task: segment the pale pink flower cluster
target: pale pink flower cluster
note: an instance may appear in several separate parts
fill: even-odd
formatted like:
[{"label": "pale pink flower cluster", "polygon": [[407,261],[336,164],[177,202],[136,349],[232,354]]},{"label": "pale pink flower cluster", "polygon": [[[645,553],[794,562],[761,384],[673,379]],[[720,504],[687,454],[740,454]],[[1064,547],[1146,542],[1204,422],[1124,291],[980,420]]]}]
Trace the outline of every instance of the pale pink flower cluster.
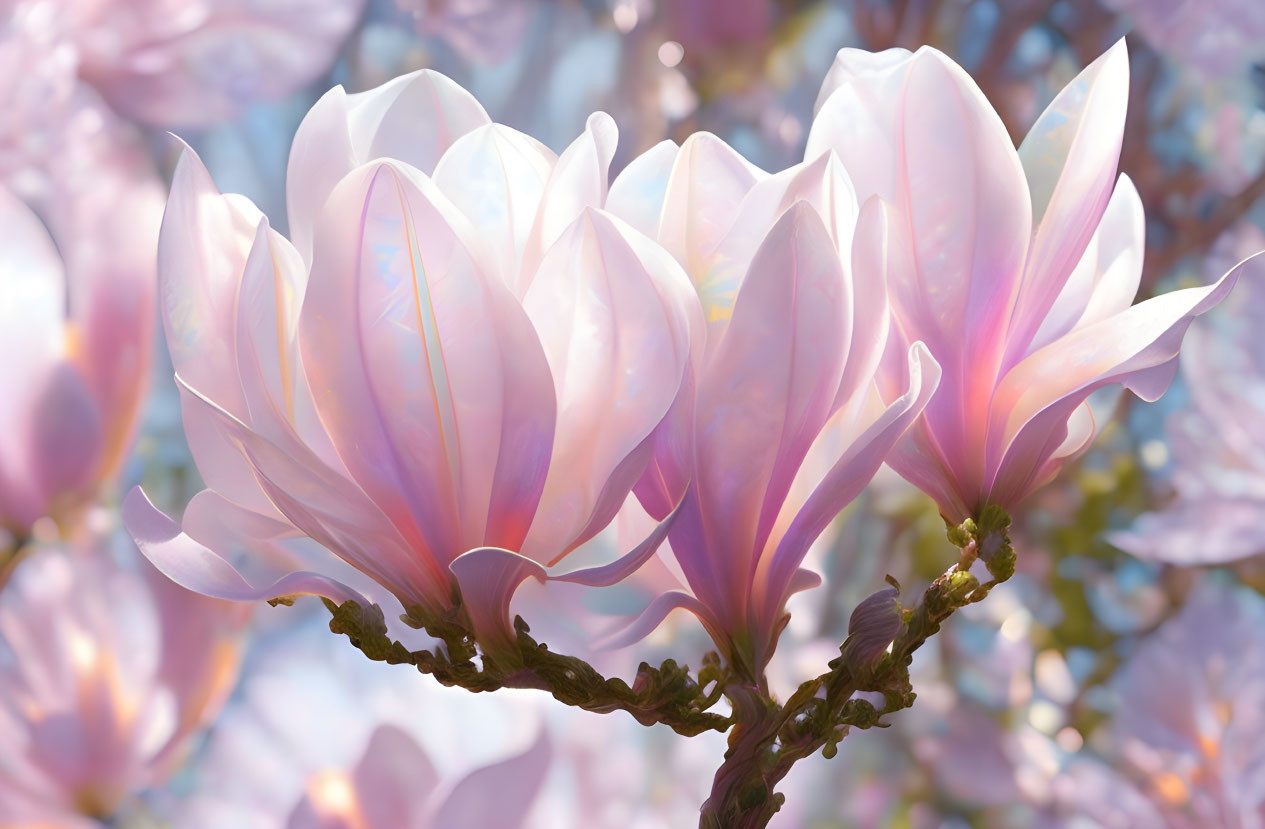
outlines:
[{"label": "pale pink flower cluster", "polygon": [[5,748],[0,758],[0,816],[6,826],[90,827],[126,809],[136,793],[163,782],[187,755],[192,735],[212,720],[235,684],[241,652],[241,633],[250,608],[193,594],[161,575],[127,543],[112,551],[106,539],[81,548],[49,546],[32,550],[0,594],[0,740]]},{"label": "pale pink flower cluster", "polygon": [[[163,315],[193,455],[206,485],[178,527],[134,491],[125,509],[128,525],[150,559],[184,586],[238,601],[311,593],[364,602],[360,584],[430,613],[464,607],[485,650],[511,646],[510,598],[526,578],[607,586],[630,576],[667,540],[661,594],[622,640],[646,633],[674,607],[693,611],[734,666],[760,677],[786,621],[786,598],[820,580],[801,565],[812,543],[885,461],[929,494],[955,524],[991,504],[1010,509],[1087,446],[1095,431],[1085,398],[1113,382],[1152,400],[1168,387],[1185,327],[1229,292],[1235,276],[1131,306],[1141,268],[1143,218],[1135,189],[1115,172],[1129,83],[1123,43],[1086,68],[1052,103],[1018,150],[970,76],[939,51],[841,52],[825,83],[804,163],[770,175],[707,133],[651,148],[608,184],[616,125],[600,112],[561,156],[491,119],[464,89],[427,70],[352,96],[337,87],[315,105],[295,136],[288,171],[289,240],[241,196],[221,195],[191,151],[178,168],[159,244]],[[558,563],[609,524],[626,501],[658,522],[627,554],[601,566],[563,572]],[[309,538],[340,561],[297,552]]]}]

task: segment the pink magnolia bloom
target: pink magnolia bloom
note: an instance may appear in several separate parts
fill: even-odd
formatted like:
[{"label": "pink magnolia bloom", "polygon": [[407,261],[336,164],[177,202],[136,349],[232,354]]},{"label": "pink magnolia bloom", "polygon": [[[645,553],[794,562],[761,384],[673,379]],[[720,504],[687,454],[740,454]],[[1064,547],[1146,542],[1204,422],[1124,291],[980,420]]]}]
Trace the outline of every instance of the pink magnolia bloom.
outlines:
[{"label": "pink magnolia bloom", "polygon": [[117,111],[139,121],[170,126],[203,126],[233,117],[247,102],[279,98],[313,81],[332,64],[341,45],[358,21],[365,0],[98,0],[11,0],[0,5],[0,29],[19,29],[49,45],[47,54],[62,56],[81,80],[96,88]]},{"label": "pink magnolia bloom", "polygon": [[[1220,307],[1192,327],[1180,357],[1190,405],[1170,415],[1166,425],[1166,444],[1173,458],[1172,483],[1177,496],[1161,510],[1140,516],[1130,529],[1109,535],[1110,542],[1139,557],[1184,565],[1214,564],[1238,560],[1265,552],[1265,432],[1265,346],[1258,327],[1265,314],[1265,261],[1256,259],[1231,297]],[[1225,235],[1215,250],[1209,264],[1265,249],[1265,234],[1248,224]]]},{"label": "pink magnolia bloom", "polygon": [[[40,517],[51,515],[64,522],[118,471],[129,449],[148,382],[156,286],[153,259],[162,202],[162,188],[137,137],[87,92],[66,99],[59,127],[30,123],[40,147],[11,143],[9,134],[0,134],[0,355],[0,469],[0,529],[22,537]],[[0,45],[0,63],[8,53]]]},{"label": "pink magnolia bloom", "polygon": [[1163,825],[1178,827],[1219,826],[1258,826],[1265,817],[1265,781],[1261,772],[1265,756],[1265,604],[1257,594],[1242,588],[1225,588],[1206,583],[1196,587],[1181,612],[1140,645],[1113,682],[1119,708],[1107,727],[1116,767],[1134,782],[1164,816]]},{"label": "pink magnolia bloom", "polygon": [[824,84],[808,145],[809,159],[828,148],[837,151],[853,178],[860,198],[881,197],[888,220],[885,263],[896,328],[907,341],[923,340],[943,369],[943,383],[918,423],[887,460],[893,468],[935,498],[946,518],[957,523],[990,503],[1010,509],[1088,445],[1096,430],[1085,399],[1097,388],[1118,382],[1148,401],[1164,393],[1174,373],[1182,336],[1192,319],[1217,304],[1233,286],[1234,272],[1212,286],[1173,292],[1130,307],[1139,283],[1143,245],[1143,210],[1133,185],[1116,171],[1128,91],[1128,61],[1122,41],[1084,70],[1054,99],[1016,152],[998,116],[963,69],[937,50],[841,51]]},{"label": "pink magnolia bloom", "polygon": [[[266,556],[280,538],[308,536],[395,595],[405,607],[449,608],[457,586],[483,643],[494,646],[511,639],[507,613],[510,595],[523,577],[537,575],[607,525],[650,459],[653,432],[677,396],[701,319],[690,284],[670,255],[601,208],[616,134],[613,122],[601,113],[560,157],[522,133],[492,123],[470,94],[442,75],[424,70],[355,96],[336,88],[319,101],[298,130],[290,156],[288,202],[293,244],[270,229],[267,220],[242,197],[220,195],[194,154],[186,153],[175,176],[159,248],[164,323],[183,398],[185,433],[208,490],[189,506],[183,535],[136,491],[126,507],[129,526],[147,554],[179,583],[213,595],[244,600],[312,592],[343,600],[357,595],[328,578],[334,571],[292,574],[256,589],[196,538],[226,553],[245,542]],[[621,564],[565,576],[590,582],[615,581],[653,550],[663,531]]]},{"label": "pink magnolia bloom", "polygon": [[680,512],[670,531],[670,546],[688,592],[670,590],[654,602],[628,634],[633,637],[653,627],[675,606],[694,611],[721,648],[758,675],[770,657],[786,617],[785,603],[790,594],[820,581],[800,566],[814,540],[875,474],[890,447],[916,417],[937,385],[938,368],[922,345],[911,346],[889,385],[904,386],[895,400],[879,401],[873,387],[889,332],[885,287],[872,259],[878,212],[867,211],[857,226],[858,208],[850,180],[832,152],[773,176],[756,169],[716,137],[698,133],[679,147],[666,141],[633,162],[612,186],[609,207],[659,239],[688,271],[708,319],[707,342],[690,369],[689,394],[656,435],[656,460],[636,491],[650,515],[662,518],[686,489]]},{"label": "pink magnolia bloom", "polygon": [[0,744],[0,815],[6,826],[91,827],[114,814],[129,796],[162,782],[185,756],[191,736],[215,715],[235,682],[246,608],[190,594],[160,574],[131,550],[124,563],[101,541],[96,547],[74,550],[52,547],[35,549],[18,567],[0,597]]}]

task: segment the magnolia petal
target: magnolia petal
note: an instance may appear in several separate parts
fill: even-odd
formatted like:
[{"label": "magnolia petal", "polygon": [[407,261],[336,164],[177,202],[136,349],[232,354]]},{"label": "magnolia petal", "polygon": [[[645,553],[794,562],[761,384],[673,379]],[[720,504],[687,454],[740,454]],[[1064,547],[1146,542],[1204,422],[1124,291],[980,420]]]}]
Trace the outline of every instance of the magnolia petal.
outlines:
[{"label": "magnolia petal", "polygon": [[633,644],[643,639],[660,626],[671,612],[678,609],[684,609],[695,615],[710,632],[719,632],[719,626],[711,623],[712,615],[708,608],[695,597],[681,591],[671,591],[659,595],[634,619],[596,642],[595,647],[602,650],[617,650]]},{"label": "magnolia petal", "polygon": [[856,606],[849,619],[848,636],[842,648],[842,654],[850,667],[866,670],[872,669],[894,639],[902,625],[901,608],[898,600],[899,590],[895,587],[890,587],[872,594]]},{"label": "magnolia petal", "polygon": [[1097,228],[1113,189],[1129,94],[1129,64],[1123,38],[1075,77],[1057,96],[1033,126],[1018,151],[1030,190],[1035,233],[1029,250],[1008,336],[1011,364],[1021,359]]},{"label": "magnolia petal", "polygon": [[532,745],[523,753],[504,761],[475,770],[457,783],[437,810],[433,820],[425,825],[439,827],[496,827],[500,829],[518,829],[523,826],[548,772],[553,750],[543,729]]},{"label": "magnolia petal", "polygon": [[511,651],[515,649],[516,638],[510,619],[510,605],[514,594],[522,583],[531,577],[544,582],[548,574],[540,564],[515,552],[501,548],[481,547],[466,552],[451,561],[449,567],[459,586],[463,605],[469,615],[477,641],[488,652]]},{"label": "magnolia petal", "polygon": [[324,94],[312,107],[299,125],[292,140],[286,171],[286,202],[289,236],[306,263],[310,266],[316,225],[325,202],[339,181],[356,166],[360,159],[353,147],[348,120],[348,97],[342,86],[336,86]]},{"label": "magnolia petal", "polygon": [[234,446],[245,459],[259,489],[284,519],[346,562],[392,592],[404,604],[445,605],[449,591],[450,577],[435,557],[418,539],[407,539],[376,503],[340,471],[329,467],[306,446],[285,432],[276,443],[256,432],[187,387],[183,405],[204,410],[203,417],[221,433],[221,440]]},{"label": "magnolia petal", "polygon": [[1136,188],[1128,177],[1122,173],[1104,213],[1096,234],[1098,260],[1095,287],[1077,324],[1083,326],[1098,322],[1123,311],[1131,305],[1137,294],[1142,275],[1145,246],[1145,218],[1143,205]]},{"label": "magnolia petal", "polygon": [[837,90],[851,82],[858,75],[883,73],[908,61],[913,56],[909,50],[901,48],[891,48],[877,52],[849,47],[839,50],[824,80],[814,105],[814,115],[820,113],[826,103]]},{"label": "magnolia petal", "polygon": [[210,597],[233,601],[246,602],[309,595],[322,596],[336,602],[355,601],[364,608],[371,604],[363,596],[345,585],[315,573],[305,572],[291,573],[266,586],[258,587],[249,584],[227,561],[183,533],[178,525],[154,506],[138,486],[128,493],[122,508],[123,522],[139,548],[149,561],[170,579],[185,588]]},{"label": "magnolia petal", "polygon": [[1143,560],[1160,561],[1181,566],[1211,566],[1232,562],[1265,552],[1265,531],[1261,523],[1262,503],[1258,499],[1217,498],[1180,500],[1161,511],[1141,515],[1128,530],[1108,533],[1104,536],[1109,543]]},{"label": "magnolia petal", "polygon": [[352,773],[353,786],[360,795],[357,799],[366,827],[419,827],[425,825],[417,818],[439,786],[439,774],[427,755],[412,737],[394,725],[380,725],[375,729],[363,754]]},{"label": "magnolia petal", "polygon": [[296,132],[287,169],[287,202],[291,236],[297,249],[310,264],[313,236],[323,205],[339,181],[355,167],[375,159],[396,159],[430,176],[444,153],[460,136],[492,122],[477,100],[456,82],[433,70],[423,69],[396,78],[370,91],[347,95],[340,86],[330,91],[313,107]]},{"label": "magnolia petal", "polygon": [[125,4],[97,6],[83,13],[90,16],[89,29],[82,33],[81,72],[117,109],[138,120],[156,125],[204,127],[237,116],[246,102],[278,99],[312,82],[334,62],[342,44],[359,19],[366,0],[217,0],[192,10],[173,6],[163,0],[143,0]]},{"label": "magnolia petal", "polygon": [[559,156],[546,184],[522,259],[521,269],[515,282],[515,293],[521,297],[526,294],[546,253],[587,208],[601,208],[606,201],[608,190],[608,171],[618,143],[618,129],[613,119],[604,112],[595,112],[588,118],[584,132]]},{"label": "magnolia petal", "polygon": [[1002,379],[994,398],[994,410],[1008,415],[1006,422],[993,427],[1004,430],[1003,455],[992,460],[990,465],[999,471],[987,490],[991,501],[1005,507],[1034,487],[1041,475],[1041,466],[1067,438],[1067,421],[1077,407],[1096,389],[1118,381],[1146,400],[1153,400],[1163,393],[1176,370],[1176,359],[1183,335],[1193,319],[1218,304],[1235,284],[1244,262],[1213,285],[1171,292],[1131,307],[1114,316],[1076,330],[1025,359]]},{"label": "magnolia petal", "polygon": [[103,444],[103,422],[95,400],[78,372],[70,364],[62,363],[51,371],[43,388],[33,388],[28,392],[34,396],[33,421],[31,425],[32,483],[37,491],[43,492],[45,505],[58,494],[71,492],[87,484],[101,459]]},{"label": "magnolia petal", "polygon": [[561,574],[549,574],[549,580],[581,584],[591,587],[609,587],[621,582],[633,574],[655,554],[666,539],[669,531],[683,504],[683,499],[667,518],[657,524],[649,534],[628,553],[607,564]]},{"label": "magnolia petal", "polygon": [[347,96],[348,128],[358,164],[377,159],[396,159],[428,175],[432,174],[442,155],[461,136],[492,121],[473,95],[445,75],[430,69],[422,69],[393,79],[372,90]]},{"label": "magnolia petal", "polygon": [[[850,252],[858,211],[856,195],[846,172],[835,153],[828,151],[812,161],[807,161],[756,182],[747,193],[731,226],[717,246],[712,264],[706,274],[694,274],[699,294],[709,323],[728,319],[748,268],[757,249],[779,217],[796,202],[802,201],[811,205],[820,215],[835,249],[843,261],[845,273],[850,271]],[[715,324],[710,335],[717,334]]]},{"label": "magnolia petal", "polygon": [[663,214],[669,180],[680,150],[679,146],[671,140],[664,140],[629,162],[611,184],[605,206],[607,210],[650,238],[658,238],[660,233],[660,219]]},{"label": "magnolia petal", "polygon": [[[708,359],[698,390],[695,431],[697,468],[695,477],[706,544],[702,554],[713,560],[706,566],[728,583],[722,596],[736,607],[745,605],[756,556],[768,535],[806,452],[828,418],[843,371],[851,310],[840,262],[818,213],[806,203],[796,203],[779,219],[755,255],[724,337]],[[679,559],[684,551],[673,544]]]},{"label": "magnolia petal", "polygon": [[668,181],[657,239],[675,258],[697,284],[709,270],[716,247],[732,224],[742,200],[755,183],[766,175],[715,135],[701,132],[692,134],[679,149]]},{"label": "magnolia petal", "polygon": [[221,196],[197,155],[186,146],[173,175],[171,193],[161,227],[158,246],[158,266],[161,307],[169,353],[176,371],[188,384],[236,416],[245,416],[245,403],[236,373],[236,311],[243,269],[262,217],[257,208],[241,197]]},{"label": "magnolia petal", "polygon": [[436,185],[469,219],[484,243],[479,248],[507,286],[514,286],[548,181],[558,159],[551,150],[531,137],[500,124],[491,124],[477,128],[457,139],[440,159],[433,176]]},{"label": "magnolia petal", "polygon": [[557,425],[549,471],[536,518],[521,550],[528,556],[551,563],[608,524],[649,461],[649,439],[680,392],[682,379],[690,362],[692,341],[702,333],[701,313],[688,278],[666,252],[606,212],[587,209],[548,252],[522,303],[538,334],[557,390]]},{"label": "magnolia petal", "polygon": [[805,159],[813,159],[832,149],[843,162],[849,173],[861,203],[875,194],[892,201],[897,195],[899,125],[900,119],[898,112],[914,55],[903,49],[891,49],[877,53],[856,49],[842,49],[839,53],[823,85],[807,141]]},{"label": "magnolia petal", "polygon": [[869,483],[893,447],[923,411],[937,389],[940,377],[939,366],[923,343],[915,343],[907,352],[909,387],[903,396],[892,403],[847,449],[830,470],[793,520],[768,563],[766,576],[763,581],[763,611],[767,619],[775,619],[788,595],[788,587],[812,543],[825,528]]},{"label": "magnolia petal", "polygon": [[414,544],[427,548],[444,563],[469,548],[493,541],[512,550],[520,547],[538,503],[551,450],[555,403],[548,365],[529,319],[501,281],[481,271],[461,230],[465,220],[429,180],[392,161],[363,166],[338,186],[327,204],[300,324],[304,361],[320,415],[348,472]]}]

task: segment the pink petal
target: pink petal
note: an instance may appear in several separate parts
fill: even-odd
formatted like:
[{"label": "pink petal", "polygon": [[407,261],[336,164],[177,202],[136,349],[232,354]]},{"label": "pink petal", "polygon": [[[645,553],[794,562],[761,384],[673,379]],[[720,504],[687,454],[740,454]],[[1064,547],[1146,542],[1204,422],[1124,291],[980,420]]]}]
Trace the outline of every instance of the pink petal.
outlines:
[{"label": "pink petal", "polygon": [[649,438],[676,399],[690,359],[693,340],[701,335],[701,315],[691,284],[678,265],[663,250],[607,213],[589,208],[548,251],[522,305],[540,337],[557,391],[558,420],[550,467],[538,513],[522,549],[531,558],[552,563],[597,532],[609,522],[649,461]]},{"label": "pink petal", "polygon": [[443,564],[468,549],[492,543],[518,550],[535,512],[551,451],[554,410],[553,383],[536,335],[521,308],[496,276],[483,273],[470,255],[463,218],[426,178],[392,162],[363,166],[335,189],[324,214],[300,326],[304,363],[320,415],[348,472],[415,548],[428,550]]},{"label": "pink petal", "polygon": [[628,578],[652,558],[667,537],[673,523],[681,508],[680,503],[668,517],[654,526],[650,533],[628,553],[605,565],[597,566],[562,574],[549,574],[549,580],[581,584],[591,587],[607,587],[612,586]]},{"label": "pink petal", "polygon": [[278,433],[276,444],[184,386],[182,406],[188,411],[204,410],[199,417],[221,433],[220,440],[237,447],[259,487],[280,517],[397,596],[405,607],[414,604],[442,608],[448,605],[450,577],[424,545],[406,539],[375,502],[340,471],[331,468],[288,432]]},{"label": "pink petal", "polygon": [[611,184],[605,208],[650,238],[658,238],[660,231],[660,218],[663,213],[670,176],[681,148],[670,140],[664,140],[629,162]]},{"label": "pink petal", "polygon": [[694,133],[686,140],[679,150],[669,179],[657,238],[696,282],[711,268],[716,247],[731,226],[744,196],[764,174],[721,140],[710,133]]},{"label": "pink petal", "polygon": [[291,239],[306,261],[310,262],[312,239],[323,205],[339,181],[356,166],[378,158],[396,158],[430,176],[444,153],[459,137],[491,121],[479,103],[458,84],[433,70],[425,69],[395,78],[379,87],[362,93],[348,95],[339,86],[329,92],[312,108],[296,132],[287,169],[287,207]]},{"label": "pink petal", "polygon": [[139,0],[130,3],[96,5],[87,30],[81,33],[80,74],[100,89],[113,106],[135,119],[165,126],[204,126],[234,117],[248,100],[275,100],[308,84],[332,64],[343,41],[359,19],[364,0],[222,0],[199,7],[201,13],[180,23],[172,20],[172,4],[164,0]]},{"label": "pink petal", "polygon": [[303,572],[291,573],[266,586],[256,587],[246,582],[230,564],[210,550],[194,541],[182,532],[177,524],[152,505],[140,488],[136,486],[126,497],[123,507],[123,521],[139,548],[154,566],[179,585],[200,594],[226,600],[243,602],[303,595],[320,595],[337,602],[352,600],[366,607],[370,601],[346,586],[315,573]]},{"label": "pink petal", "polygon": [[606,201],[608,189],[608,170],[617,145],[618,131],[613,118],[599,111],[588,118],[585,130],[558,158],[546,184],[522,259],[522,268],[515,283],[515,294],[525,295],[545,254],[586,208],[601,208]]},{"label": "pink petal", "polygon": [[1031,193],[1034,233],[1014,311],[1009,338],[1009,358],[1013,365],[1027,353],[1027,348],[1097,228],[1113,189],[1129,94],[1129,64],[1123,38],[1066,86],[1039,118],[1018,150]]},{"label": "pink petal", "polygon": [[1006,507],[1041,482],[1043,464],[1067,438],[1067,422],[1072,413],[1095,389],[1119,381],[1147,401],[1162,395],[1176,370],[1176,356],[1186,329],[1194,318],[1215,306],[1230,291],[1238,277],[1242,263],[1213,285],[1171,292],[1139,304],[1109,318],[1078,329],[1031,355],[1008,373],[999,385],[993,403],[995,411],[1007,414],[1007,420],[993,428],[1004,430],[1004,456],[990,460],[998,472],[989,489],[992,501]]},{"label": "pink petal", "polygon": [[486,243],[478,247],[507,286],[515,284],[546,185],[557,159],[549,149],[531,137],[499,124],[491,124],[474,130],[456,140],[441,158],[433,176],[436,185],[469,219]]},{"label": "pink petal", "polygon": [[1093,237],[1041,325],[1029,348],[1029,353],[1038,350],[1076,327],[1090,324],[1120,312],[1131,305],[1140,283],[1145,242],[1145,218],[1141,200],[1130,179],[1122,174]]},{"label": "pink petal", "polygon": [[439,783],[439,776],[428,756],[412,737],[393,725],[380,725],[373,732],[363,755],[351,775],[366,829],[385,829],[389,827],[409,828],[422,826],[420,818]]},{"label": "pink petal", "polygon": [[500,829],[516,829],[524,825],[549,769],[553,751],[544,731],[524,753],[504,761],[475,770],[458,782],[437,811],[429,825],[437,827],[496,827]]},{"label": "pink petal", "polygon": [[245,405],[236,373],[236,310],[243,268],[262,216],[256,208],[242,197],[220,195],[197,155],[186,147],[173,176],[172,189],[159,237],[158,262],[161,307],[171,361],[184,381],[236,416],[245,414]]},{"label": "pink petal", "polygon": [[861,203],[875,193],[890,201],[897,194],[900,169],[897,154],[899,142],[902,99],[914,55],[903,49],[891,49],[876,53],[855,49],[842,49],[838,54],[819,95],[815,117],[808,136],[805,159],[814,159],[833,149],[847,168]]},{"label": "pink petal", "polygon": [[915,343],[908,351],[908,390],[888,407],[842,454],[794,518],[772,557],[766,562],[767,572],[763,579],[765,624],[771,624],[781,612],[797,570],[812,543],[826,527],[869,483],[893,447],[922,412],[936,391],[940,377],[939,367],[922,343]]},{"label": "pink petal", "polygon": [[[732,612],[746,605],[756,560],[809,446],[828,420],[844,367],[852,311],[840,263],[821,218],[809,205],[797,202],[774,226],[753,260],[723,339],[709,358],[699,386],[695,426],[699,515],[706,540],[701,549],[680,545],[674,532],[672,546],[697,595],[708,602],[700,588],[713,577],[726,584],[718,598]],[[728,611],[712,608],[721,617]]]},{"label": "pink petal", "polygon": [[540,564],[517,553],[502,548],[482,547],[468,551],[456,558],[448,565],[460,588],[463,605],[468,613],[480,646],[491,652],[515,650],[516,637],[510,621],[510,603],[519,586],[530,577],[543,582],[547,573]]},{"label": "pink petal", "polygon": [[22,355],[22,359],[0,359],[0,391],[7,399],[0,409],[0,522],[23,528],[44,514],[48,506],[35,477],[39,474],[38,463],[33,454],[32,434],[40,426],[38,399],[31,390],[51,384],[64,348],[66,286],[63,265],[47,229],[33,211],[0,185],[0,283],[0,354]]}]

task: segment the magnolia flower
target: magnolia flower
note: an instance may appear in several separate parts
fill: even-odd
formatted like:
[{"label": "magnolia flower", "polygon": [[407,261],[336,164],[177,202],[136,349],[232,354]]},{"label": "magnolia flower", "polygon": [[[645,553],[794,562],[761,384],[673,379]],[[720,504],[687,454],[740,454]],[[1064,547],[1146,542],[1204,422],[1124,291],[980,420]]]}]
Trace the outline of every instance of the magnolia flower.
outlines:
[{"label": "magnolia flower", "polygon": [[365,0],[64,0],[15,0],[0,13],[0,37],[19,34],[46,44],[42,58],[55,56],[84,82],[98,90],[115,109],[131,118],[152,124],[203,126],[235,116],[246,102],[279,98],[311,82],[331,65],[339,48],[359,18]]},{"label": "magnolia flower", "polygon": [[808,144],[809,159],[832,148],[845,163],[862,201],[877,194],[885,203],[887,238],[883,256],[896,328],[906,341],[923,340],[944,371],[941,387],[917,424],[887,460],[894,469],[934,497],[946,519],[957,523],[991,503],[1009,509],[1087,447],[1096,430],[1085,399],[1101,386],[1119,382],[1147,401],[1157,399],[1172,379],[1181,338],[1192,319],[1215,305],[1233,286],[1233,272],[1211,286],[1178,291],[1129,307],[1140,280],[1144,225],[1141,204],[1133,185],[1116,171],[1128,91],[1128,63],[1123,40],[1084,70],[1054,98],[1016,153],[998,116],[964,70],[937,50],[841,51],[824,84]]},{"label": "magnolia flower", "polygon": [[119,810],[128,797],[162,782],[183,758],[191,736],[214,716],[235,682],[245,608],[190,594],[157,572],[130,548],[113,551],[102,541],[86,549],[38,548],[23,560],[0,596],[0,740],[6,748],[0,756],[0,812],[7,826],[93,827]]},{"label": "magnolia flower", "polygon": [[[1110,534],[1112,543],[1141,558],[1158,559],[1177,564],[1213,564],[1232,561],[1265,552],[1265,436],[1260,427],[1265,420],[1265,348],[1256,326],[1265,318],[1265,275],[1257,259],[1227,302],[1191,329],[1181,357],[1183,379],[1189,392],[1190,405],[1168,416],[1166,445],[1171,449],[1174,467],[1171,478],[1177,497],[1160,511],[1141,516],[1129,530]],[[1247,225],[1219,241],[1210,263],[1265,248],[1265,234]]]},{"label": "magnolia flower", "polygon": [[1265,601],[1247,589],[1220,587],[1207,583],[1197,586],[1180,613],[1141,644],[1112,683],[1120,706],[1107,727],[1116,767],[1140,789],[1164,817],[1163,824],[1177,827],[1258,825],[1265,810],[1265,781],[1262,777],[1265,741]]},{"label": "magnolia flower", "polygon": [[148,382],[155,292],[153,254],[162,202],[161,186],[137,138],[89,96],[73,101],[51,158],[31,158],[25,147],[0,146],[0,354],[6,355],[0,362],[0,530],[23,538],[39,518],[51,515],[66,524],[101,484],[113,478],[127,454]]},{"label": "magnolia flower", "polygon": [[[195,155],[187,151],[177,170],[158,248],[164,323],[182,394],[186,436],[207,488],[185,512],[186,537],[136,491],[126,507],[129,526],[158,567],[189,588],[226,598],[253,599],[312,592],[340,600],[360,598],[328,577],[335,571],[292,574],[256,589],[195,538],[229,554],[243,542],[267,556],[282,538],[308,536],[393,594],[403,605],[438,612],[454,606],[456,588],[485,647],[512,643],[507,610],[512,589],[527,575],[536,576],[607,525],[650,459],[652,434],[678,394],[701,319],[689,282],[668,254],[601,208],[616,135],[613,121],[600,113],[560,158],[524,134],[491,123],[477,101],[446,77],[425,70],[356,96],[335,88],[317,103],[295,136],[288,172],[291,243],[270,229],[267,220],[242,197],[220,195]],[[619,579],[654,549],[662,530],[628,560],[563,578],[603,583]]]},{"label": "magnolia flower", "polygon": [[[686,607],[697,615],[722,650],[757,676],[767,662],[786,618],[784,606],[789,595],[820,580],[800,565],[816,537],[873,476],[891,445],[917,416],[936,386],[938,369],[921,344],[909,348],[901,394],[886,407],[871,392],[889,331],[885,289],[867,244],[852,245],[858,210],[850,180],[831,152],[771,177],[755,168],[713,135],[697,134],[680,147],[665,141],[634,162],[612,185],[609,207],[661,241],[689,273],[708,320],[705,348],[691,366],[688,394],[656,435],[656,458],[636,491],[647,511],[658,519],[686,492],[669,539],[686,591],[669,591],[654,602],[627,635],[632,637],[653,629],[672,608]],[[872,237],[876,212],[870,211],[857,232]]]},{"label": "magnolia flower", "polygon": [[1254,0],[1221,0],[1209,3],[1190,2],[1186,0],[1106,0],[1104,5],[1127,17],[1132,26],[1150,45],[1193,66],[1210,80],[1229,80],[1249,74],[1253,65],[1265,57],[1265,7]]}]

